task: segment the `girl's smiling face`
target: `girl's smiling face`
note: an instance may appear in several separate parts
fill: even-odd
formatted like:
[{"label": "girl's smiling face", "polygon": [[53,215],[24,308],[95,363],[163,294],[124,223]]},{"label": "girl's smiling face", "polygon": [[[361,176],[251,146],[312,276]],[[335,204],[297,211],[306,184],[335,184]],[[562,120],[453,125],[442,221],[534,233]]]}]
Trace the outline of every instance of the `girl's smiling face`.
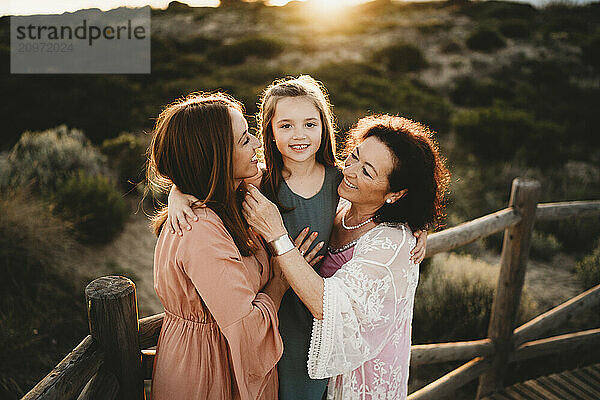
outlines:
[{"label": "girl's smiling face", "polygon": [[309,160],[314,160],[316,154],[320,147],[323,129],[319,111],[310,99],[306,97],[287,97],[279,100],[276,105],[272,123],[273,135],[278,149],[282,155],[284,162],[287,161],[303,162]]}]

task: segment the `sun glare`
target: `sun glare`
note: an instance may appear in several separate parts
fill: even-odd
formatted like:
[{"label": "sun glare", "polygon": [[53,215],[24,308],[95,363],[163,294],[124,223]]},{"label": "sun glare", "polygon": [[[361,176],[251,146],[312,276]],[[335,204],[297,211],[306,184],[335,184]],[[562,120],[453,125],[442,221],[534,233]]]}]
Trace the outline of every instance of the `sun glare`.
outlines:
[{"label": "sun glare", "polygon": [[360,0],[308,0],[310,7],[314,10],[320,13],[330,15],[338,14],[343,11],[346,7],[357,4],[361,2]]}]

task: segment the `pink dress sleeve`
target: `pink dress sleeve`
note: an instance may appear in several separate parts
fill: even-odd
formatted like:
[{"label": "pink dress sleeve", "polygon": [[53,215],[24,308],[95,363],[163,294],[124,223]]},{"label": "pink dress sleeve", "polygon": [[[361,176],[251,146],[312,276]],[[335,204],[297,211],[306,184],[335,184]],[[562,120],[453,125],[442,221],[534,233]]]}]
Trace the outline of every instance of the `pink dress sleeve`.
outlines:
[{"label": "pink dress sleeve", "polygon": [[260,292],[260,271],[252,270],[258,268],[256,264],[245,264],[232,238],[219,219],[208,216],[201,219],[202,224],[196,225],[190,232],[186,232],[181,240],[189,242],[181,246],[182,252],[179,257],[181,266],[189,277],[226,339],[229,347],[233,369],[232,373],[242,399],[256,399],[262,391],[269,378],[269,374],[276,365],[283,352],[283,343],[278,331],[278,318],[274,303],[268,295]]}]

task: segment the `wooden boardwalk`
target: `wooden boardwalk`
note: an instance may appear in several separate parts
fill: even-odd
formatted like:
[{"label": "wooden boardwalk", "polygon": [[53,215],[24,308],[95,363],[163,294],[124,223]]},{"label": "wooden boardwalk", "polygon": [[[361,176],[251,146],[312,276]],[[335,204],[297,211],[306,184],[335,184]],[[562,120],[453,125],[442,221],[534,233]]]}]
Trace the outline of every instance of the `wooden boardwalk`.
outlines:
[{"label": "wooden boardwalk", "polygon": [[600,364],[594,365],[541,377],[516,384],[485,398],[484,400],[600,400]]}]

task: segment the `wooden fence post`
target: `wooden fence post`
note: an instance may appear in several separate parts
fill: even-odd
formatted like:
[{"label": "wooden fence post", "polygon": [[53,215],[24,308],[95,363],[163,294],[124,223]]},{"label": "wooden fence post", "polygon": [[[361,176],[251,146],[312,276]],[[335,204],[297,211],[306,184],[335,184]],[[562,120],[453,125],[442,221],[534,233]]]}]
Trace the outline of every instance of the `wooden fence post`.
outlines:
[{"label": "wooden fence post", "polygon": [[493,303],[488,335],[495,347],[491,369],[480,377],[477,395],[479,399],[503,387],[504,380],[512,347],[512,335],[516,320],[528,258],[535,215],[541,185],[536,181],[517,178],[513,180],[509,207],[513,207],[522,217],[520,223],[505,230],[501,258],[501,267]]},{"label": "wooden fence post", "polygon": [[104,368],[113,373],[119,384],[118,399],[124,399],[141,400],[145,398],[142,373],[141,356],[138,333],[139,329],[137,304],[135,284],[127,278],[119,276],[109,276],[96,279],[85,288],[87,304],[90,333],[104,351],[105,357]]}]

